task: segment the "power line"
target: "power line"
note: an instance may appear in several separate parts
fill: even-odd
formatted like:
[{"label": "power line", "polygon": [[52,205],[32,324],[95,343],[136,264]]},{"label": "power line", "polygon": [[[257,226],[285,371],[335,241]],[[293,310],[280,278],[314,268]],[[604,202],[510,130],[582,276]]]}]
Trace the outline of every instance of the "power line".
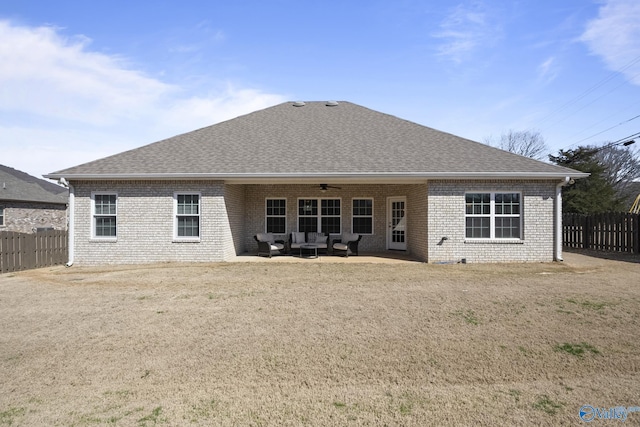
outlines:
[{"label": "power line", "polygon": [[[629,119],[619,123],[618,124],[599,132],[590,136],[586,138],[584,138],[571,144],[567,147],[578,144],[579,143],[599,135],[615,128],[638,118],[640,118],[640,114],[635,116]],[[622,138],[625,139],[627,138]]]},{"label": "power line", "polygon": [[[557,113],[563,110],[576,103],[607,83],[611,80],[618,76],[622,72],[639,62],[640,62],[640,56],[637,56],[619,70],[611,72],[608,76],[598,82],[594,85],[589,88],[582,93],[563,104],[559,107],[553,110],[539,121],[538,124],[544,123],[548,119],[557,115]],[[610,93],[614,90],[618,88],[616,87],[611,91],[606,94]]]},{"label": "power line", "polygon": [[617,116],[621,113],[629,110],[634,107],[638,104],[640,104],[640,100],[636,100],[638,101],[632,103],[617,110],[611,114],[594,123],[578,132],[574,135],[577,137],[581,136],[581,134],[585,133],[591,129],[596,127],[602,123],[607,121],[613,117]]},{"label": "power line", "polygon": [[[558,120],[550,125],[544,128],[543,131],[562,122],[573,115],[583,110],[589,106],[595,103],[606,96],[610,94],[628,82],[625,80],[607,92],[594,99],[590,102],[586,104],[562,118]],[[640,73],[632,77],[632,79],[640,75]]]}]

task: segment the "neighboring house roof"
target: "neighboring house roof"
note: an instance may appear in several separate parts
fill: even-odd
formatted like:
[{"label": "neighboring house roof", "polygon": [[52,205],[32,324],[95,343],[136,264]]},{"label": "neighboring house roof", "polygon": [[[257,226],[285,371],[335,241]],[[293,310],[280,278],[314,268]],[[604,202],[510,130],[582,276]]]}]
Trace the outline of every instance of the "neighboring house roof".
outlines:
[{"label": "neighboring house roof", "polygon": [[93,179],[136,178],[140,179],[203,178],[245,181],[251,180],[306,179],[338,180],[375,179],[480,178],[553,178],[587,176],[579,172],[527,158],[347,102],[313,102],[299,103],[287,102],[207,127],[99,160],[49,174],[48,178]]},{"label": "neighboring house roof", "polygon": [[32,176],[28,174],[6,166],[0,165],[0,202],[5,201],[36,202],[41,203],[62,204],[66,204],[68,200],[68,189],[55,184]]}]

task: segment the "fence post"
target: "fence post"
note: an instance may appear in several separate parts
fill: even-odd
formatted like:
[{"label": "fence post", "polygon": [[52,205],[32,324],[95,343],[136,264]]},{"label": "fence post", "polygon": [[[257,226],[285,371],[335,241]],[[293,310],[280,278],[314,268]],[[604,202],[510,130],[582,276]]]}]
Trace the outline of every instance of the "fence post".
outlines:
[{"label": "fence post", "polygon": [[633,235],[633,252],[636,254],[640,254],[640,214],[633,214],[631,220],[632,225],[634,230]]}]

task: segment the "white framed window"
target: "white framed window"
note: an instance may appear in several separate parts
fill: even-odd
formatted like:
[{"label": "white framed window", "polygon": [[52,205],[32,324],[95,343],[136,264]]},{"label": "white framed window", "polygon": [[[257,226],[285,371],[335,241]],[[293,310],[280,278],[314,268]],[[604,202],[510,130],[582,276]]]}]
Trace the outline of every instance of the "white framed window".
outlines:
[{"label": "white framed window", "polygon": [[174,195],[174,210],[175,214],[174,227],[174,239],[181,241],[200,241],[201,193],[180,193],[176,192]]},{"label": "white framed window", "polygon": [[522,239],[522,195],[518,192],[480,192],[472,193],[465,193],[465,237],[469,239]]},{"label": "white framed window", "polygon": [[92,238],[108,240],[115,240],[117,237],[117,205],[118,197],[117,193],[96,193],[91,194],[92,207],[91,205],[92,215]]},{"label": "white framed window", "polygon": [[267,198],[265,205],[266,212],[265,213],[265,233],[286,234],[287,230],[286,223],[286,199],[282,198]]},{"label": "white framed window", "polygon": [[0,227],[5,225],[4,220],[4,215],[5,217],[4,210],[4,206],[0,206]]},{"label": "white framed window", "polygon": [[298,232],[321,232],[329,234],[341,234],[341,199],[337,198],[324,198],[320,199],[314,198],[306,199],[302,198],[298,200]]},{"label": "white framed window", "polygon": [[352,232],[358,234],[369,235],[373,234],[373,198],[354,198],[352,201]]}]

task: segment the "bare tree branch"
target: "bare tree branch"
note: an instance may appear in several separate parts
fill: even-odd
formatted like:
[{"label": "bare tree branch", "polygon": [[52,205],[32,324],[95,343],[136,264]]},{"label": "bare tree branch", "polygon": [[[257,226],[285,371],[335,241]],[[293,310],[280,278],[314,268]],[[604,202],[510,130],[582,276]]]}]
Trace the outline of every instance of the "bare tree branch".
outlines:
[{"label": "bare tree branch", "polygon": [[509,130],[508,132],[501,135],[499,141],[495,142],[492,137],[484,139],[488,144],[507,151],[524,156],[540,160],[546,159],[549,152],[544,139],[540,133],[536,131],[519,131]]}]

